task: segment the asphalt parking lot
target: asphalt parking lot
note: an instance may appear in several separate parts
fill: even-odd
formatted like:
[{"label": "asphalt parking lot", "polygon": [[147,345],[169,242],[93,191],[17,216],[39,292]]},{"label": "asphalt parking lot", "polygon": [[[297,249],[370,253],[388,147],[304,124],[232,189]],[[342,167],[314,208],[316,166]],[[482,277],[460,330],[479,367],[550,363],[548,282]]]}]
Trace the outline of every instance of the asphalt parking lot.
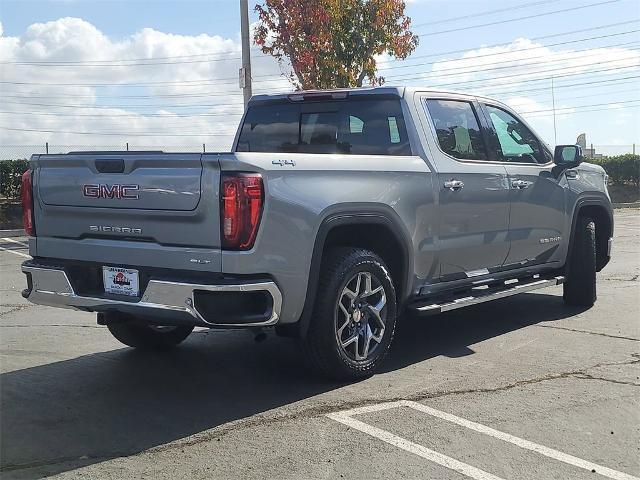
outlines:
[{"label": "asphalt parking lot", "polygon": [[346,385],[316,380],[303,369],[294,342],[271,335],[260,344],[247,332],[197,331],[177,350],[165,354],[136,352],[116,342],[91,314],[30,305],[19,296],[25,280],[18,268],[27,253],[21,239],[0,239],[0,466],[3,478],[198,478],[313,479],[317,478],[540,479],[612,478],[629,480],[640,476],[640,210],[617,210],[613,261],[599,274],[598,301],[593,310],[581,311],[563,306],[560,287],[526,294],[425,319],[402,319],[392,353],[382,373],[365,381]]}]

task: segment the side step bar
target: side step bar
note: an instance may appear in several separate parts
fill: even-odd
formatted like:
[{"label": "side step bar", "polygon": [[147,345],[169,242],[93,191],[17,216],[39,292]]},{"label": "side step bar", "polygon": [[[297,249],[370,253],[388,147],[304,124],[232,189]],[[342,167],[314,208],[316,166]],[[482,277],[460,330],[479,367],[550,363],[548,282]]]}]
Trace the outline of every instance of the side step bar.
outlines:
[{"label": "side step bar", "polygon": [[506,297],[543,288],[562,284],[565,280],[565,276],[557,276],[550,278],[541,278],[536,276],[523,280],[509,280],[498,286],[489,287],[485,286],[474,287],[461,294],[465,296],[456,297],[452,296],[428,299],[422,302],[419,301],[409,306],[409,310],[419,315],[433,315],[460,308]]}]

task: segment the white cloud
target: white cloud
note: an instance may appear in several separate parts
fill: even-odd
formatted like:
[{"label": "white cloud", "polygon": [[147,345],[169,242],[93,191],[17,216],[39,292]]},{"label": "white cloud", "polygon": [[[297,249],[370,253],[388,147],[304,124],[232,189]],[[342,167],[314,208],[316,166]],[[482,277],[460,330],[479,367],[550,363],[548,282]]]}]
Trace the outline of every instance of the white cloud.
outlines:
[{"label": "white cloud", "polygon": [[[237,81],[241,49],[238,41],[216,35],[178,35],[145,28],[124,39],[112,39],[88,22],[79,18],[65,17],[51,22],[31,24],[20,37],[0,37],[0,62],[11,62],[2,66],[0,73],[2,84],[2,111],[12,113],[0,113],[0,125],[17,129],[67,131],[128,133],[121,136],[82,135],[0,130],[0,141],[4,144],[21,144],[94,145],[134,144],[161,147],[189,146],[198,149],[205,142],[209,149],[229,148],[242,110],[242,96]],[[280,71],[276,61],[253,50],[253,76],[256,81],[254,92],[291,89],[286,80],[279,77]],[[18,62],[63,62],[71,66],[27,65]],[[167,136],[139,137],[135,134],[162,132]],[[198,136],[172,137],[169,133],[194,133]],[[143,86],[126,85],[134,83],[148,84]],[[23,85],[27,82],[41,85]]]},{"label": "white cloud", "polygon": [[[632,94],[629,83],[617,90],[615,84],[607,89],[605,83],[579,88],[566,88],[561,85],[567,84],[620,78],[629,75],[637,75],[640,68],[640,52],[631,45],[616,45],[625,41],[617,39],[611,47],[586,48],[582,46],[573,49],[564,47],[550,48],[526,38],[519,38],[508,44],[499,46],[478,48],[450,58],[432,63],[430,68],[428,60],[414,69],[404,68],[396,70],[382,69],[389,84],[408,84],[434,87],[483,94],[501,100],[520,112],[539,112],[524,115],[538,132],[551,144],[554,137],[551,89],[551,75],[556,79],[556,120],[559,142],[573,142],[577,134],[583,131],[593,132],[598,142],[609,143],[610,135],[620,132],[608,131],[609,126],[619,123],[616,119],[630,111],[618,108],[606,113],[606,122],[601,121],[602,113],[584,114],[575,106],[613,101]],[[637,138],[637,133],[628,127],[625,135],[629,136],[628,144]],[[386,67],[404,66],[396,62],[387,62]],[[633,116],[638,119],[637,110]],[[598,73],[588,73],[594,70]]]}]

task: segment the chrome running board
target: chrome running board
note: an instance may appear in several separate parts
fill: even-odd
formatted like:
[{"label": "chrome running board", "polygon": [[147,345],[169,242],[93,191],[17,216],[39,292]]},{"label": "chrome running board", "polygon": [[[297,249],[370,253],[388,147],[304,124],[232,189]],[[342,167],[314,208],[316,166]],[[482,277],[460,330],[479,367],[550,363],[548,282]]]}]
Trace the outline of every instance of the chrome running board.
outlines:
[{"label": "chrome running board", "polygon": [[498,286],[489,286],[485,285],[474,287],[464,292],[458,297],[452,295],[445,297],[438,297],[416,302],[410,305],[408,309],[413,312],[420,315],[430,315],[437,314],[464,307],[498,299],[543,288],[562,284],[565,280],[565,276],[557,276],[550,278],[541,278],[537,275],[532,278],[507,280]]}]

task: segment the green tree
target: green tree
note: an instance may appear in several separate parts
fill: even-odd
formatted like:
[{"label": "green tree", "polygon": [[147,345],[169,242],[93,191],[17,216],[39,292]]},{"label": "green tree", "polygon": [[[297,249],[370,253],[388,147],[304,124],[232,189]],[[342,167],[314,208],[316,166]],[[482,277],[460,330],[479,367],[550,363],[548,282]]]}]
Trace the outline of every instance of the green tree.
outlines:
[{"label": "green tree", "polygon": [[282,66],[286,58],[293,69],[287,76],[297,89],[320,89],[362,86],[366,78],[372,86],[384,83],[384,77],[376,75],[376,56],[385,53],[395,58],[404,59],[417,47],[419,38],[409,30],[411,19],[404,14],[405,5],[403,0],[265,0],[263,4],[257,5],[255,9],[259,16],[259,24],[254,33],[254,41],[264,53],[274,56]]}]

